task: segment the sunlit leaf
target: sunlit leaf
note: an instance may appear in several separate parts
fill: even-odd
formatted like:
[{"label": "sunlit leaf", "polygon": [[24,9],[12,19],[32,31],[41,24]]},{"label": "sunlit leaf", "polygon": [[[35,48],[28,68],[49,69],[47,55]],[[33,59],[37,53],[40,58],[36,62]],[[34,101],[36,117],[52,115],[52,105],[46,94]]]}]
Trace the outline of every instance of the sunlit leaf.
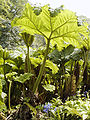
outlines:
[{"label": "sunlit leaf", "polygon": [[70,44],[74,45],[74,46],[79,48],[83,46],[83,41],[81,35],[83,35],[83,37],[87,38],[88,36],[87,28],[87,24],[85,24],[82,26],[78,26],[77,21],[77,17],[74,12],[68,10],[64,10],[57,14],[56,16],[52,17],[51,17],[48,5],[43,6],[42,8],[42,12],[38,15],[35,14],[32,6],[28,3],[29,4],[26,4],[25,10],[24,10],[22,15],[21,18],[15,18],[12,22],[12,26],[20,26],[21,29],[25,32],[29,33],[33,35],[34,34],[39,34],[43,35],[46,39],[51,39],[51,43],[53,46],[57,44],[58,50],[62,50],[63,47],[67,47]]},{"label": "sunlit leaf", "polygon": [[47,67],[51,69],[53,74],[56,74],[57,73],[59,69],[56,64],[55,64],[51,61],[50,60],[46,60],[45,68],[46,67]]},{"label": "sunlit leaf", "polygon": [[30,78],[34,75],[30,73],[26,73],[22,75],[20,75],[20,76],[15,78],[15,81],[17,81],[21,83],[23,83],[28,80],[30,80]]},{"label": "sunlit leaf", "polygon": [[55,86],[54,85],[46,84],[47,85],[43,85],[44,89],[48,91],[53,92],[55,90]]},{"label": "sunlit leaf", "polygon": [[32,66],[33,64],[35,68],[36,67],[40,64],[41,64],[42,60],[40,58],[30,57],[31,62]]}]

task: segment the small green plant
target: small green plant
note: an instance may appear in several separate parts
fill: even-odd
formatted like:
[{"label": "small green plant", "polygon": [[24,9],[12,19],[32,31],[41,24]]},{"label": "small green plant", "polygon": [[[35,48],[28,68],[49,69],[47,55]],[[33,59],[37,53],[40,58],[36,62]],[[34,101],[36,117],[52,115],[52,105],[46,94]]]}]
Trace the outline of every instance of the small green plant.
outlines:
[{"label": "small green plant", "polygon": [[7,72],[6,77],[8,80],[9,84],[8,97],[8,102],[9,110],[11,110],[10,97],[11,91],[11,87],[14,75],[18,74],[15,72],[11,72],[13,73],[8,73]]}]

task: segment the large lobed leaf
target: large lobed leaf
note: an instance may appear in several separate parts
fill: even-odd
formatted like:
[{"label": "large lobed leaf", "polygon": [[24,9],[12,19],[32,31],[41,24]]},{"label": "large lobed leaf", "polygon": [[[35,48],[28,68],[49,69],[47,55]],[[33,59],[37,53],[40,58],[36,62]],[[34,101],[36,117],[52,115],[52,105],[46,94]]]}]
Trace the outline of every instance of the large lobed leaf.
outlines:
[{"label": "large lobed leaf", "polygon": [[43,6],[42,8],[42,12],[38,15],[35,14],[32,6],[28,3],[29,4],[26,4],[25,10],[24,10],[22,15],[21,18],[15,18],[12,22],[12,26],[20,26],[23,31],[29,33],[33,35],[34,34],[40,34],[44,36],[47,40],[50,39],[53,46],[54,46],[56,43],[59,50],[60,50],[64,47],[70,44],[75,45],[73,46],[81,48],[83,44],[83,40],[81,36],[82,35],[86,38],[88,37],[87,26],[89,25],[85,24],[82,26],[78,26],[77,23],[77,17],[74,12],[68,10],[64,10],[57,14],[56,16],[52,17],[51,17],[48,5]]}]

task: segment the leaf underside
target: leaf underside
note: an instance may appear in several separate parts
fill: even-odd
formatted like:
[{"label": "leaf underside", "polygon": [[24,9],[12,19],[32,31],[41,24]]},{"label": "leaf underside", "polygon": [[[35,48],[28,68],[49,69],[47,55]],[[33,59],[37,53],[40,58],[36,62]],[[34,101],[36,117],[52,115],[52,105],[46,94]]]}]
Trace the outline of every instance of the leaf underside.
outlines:
[{"label": "leaf underside", "polygon": [[74,12],[68,10],[64,10],[59,13],[58,14],[57,16],[53,17],[51,17],[48,5],[43,6],[42,8],[42,12],[38,15],[35,14],[32,6],[28,3],[29,4],[26,4],[25,10],[24,10],[22,15],[21,18],[15,18],[12,22],[12,26],[19,26],[23,32],[26,32],[32,34],[32,35],[37,34],[43,35],[46,40],[51,39],[51,43],[53,46],[57,44],[58,50],[62,50],[63,47],[66,47],[71,44],[78,48],[82,47],[83,44],[85,44],[80,35],[81,34],[86,38],[88,37],[88,33],[86,32],[87,28],[87,24],[84,24],[84,26],[78,26],[77,23],[77,17]]}]

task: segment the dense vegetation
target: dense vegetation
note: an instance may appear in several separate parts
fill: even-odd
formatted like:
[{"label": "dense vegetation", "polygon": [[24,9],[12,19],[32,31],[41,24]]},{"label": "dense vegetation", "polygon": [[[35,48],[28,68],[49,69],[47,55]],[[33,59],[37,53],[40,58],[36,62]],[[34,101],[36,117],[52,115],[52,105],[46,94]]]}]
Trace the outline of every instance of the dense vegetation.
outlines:
[{"label": "dense vegetation", "polygon": [[26,0],[16,1],[5,0],[0,2],[0,36],[0,119],[5,120],[31,120],[29,119],[36,120],[90,120],[90,30],[89,25],[86,20],[79,17],[73,12],[65,9],[61,6],[60,8],[53,9],[46,5],[42,7],[39,7],[31,5]]}]

